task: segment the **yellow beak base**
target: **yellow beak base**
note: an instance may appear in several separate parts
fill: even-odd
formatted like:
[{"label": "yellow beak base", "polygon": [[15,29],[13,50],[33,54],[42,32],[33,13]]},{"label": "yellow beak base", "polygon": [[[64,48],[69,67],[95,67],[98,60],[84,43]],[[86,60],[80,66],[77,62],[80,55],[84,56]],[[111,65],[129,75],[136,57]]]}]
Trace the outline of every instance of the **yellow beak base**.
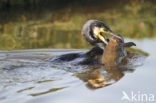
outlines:
[{"label": "yellow beak base", "polygon": [[105,32],[104,29],[101,29],[98,33],[98,35],[97,35],[100,40],[102,40],[105,44],[109,44],[108,43],[103,36],[102,37],[100,33],[104,33]]}]

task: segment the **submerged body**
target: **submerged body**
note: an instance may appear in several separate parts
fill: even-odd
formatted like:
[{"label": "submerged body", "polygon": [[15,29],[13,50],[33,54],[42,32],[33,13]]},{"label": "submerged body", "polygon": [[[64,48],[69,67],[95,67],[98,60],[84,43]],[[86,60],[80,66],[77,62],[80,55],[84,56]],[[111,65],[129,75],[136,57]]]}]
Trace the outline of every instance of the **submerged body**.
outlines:
[{"label": "submerged body", "polygon": [[[67,54],[59,56],[52,60],[52,62],[59,62],[57,63],[64,62],[68,62],[73,61],[79,58],[81,58],[80,60],[82,61],[78,61],[74,64],[87,65],[103,64],[112,65],[117,65],[122,62],[122,61],[127,55],[127,50],[126,52],[125,47],[130,47],[134,45],[135,45],[135,44],[131,42],[126,43],[125,44],[123,38],[122,40],[113,36],[111,40],[108,43],[104,49],[98,48],[100,47],[95,47],[88,52],[86,53],[79,53]],[[122,37],[120,34],[119,37],[120,35],[122,39]]]},{"label": "submerged body", "polygon": [[136,54],[128,52],[125,48],[128,47],[130,47],[134,45],[136,45],[132,42],[125,43],[121,35],[120,36],[122,39],[116,38],[114,35],[110,40],[106,46],[102,49],[99,47],[95,47],[89,51],[85,53],[79,53],[65,54],[57,57],[52,60],[53,63],[57,63],[62,66],[62,65],[68,69],[69,70],[76,70],[75,67],[79,68],[81,65],[84,70],[86,65],[87,66],[86,70],[88,68],[90,69],[85,71],[87,72],[80,72],[82,71],[78,69],[79,73],[76,75],[77,77],[85,82],[87,82],[86,86],[91,89],[94,89],[104,87],[112,84],[116,82],[121,79],[124,75],[124,72],[127,71],[133,72],[133,69],[130,69],[126,66],[121,66],[123,65],[127,65],[128,63],[128,59],[131,58],[136,55]]}]

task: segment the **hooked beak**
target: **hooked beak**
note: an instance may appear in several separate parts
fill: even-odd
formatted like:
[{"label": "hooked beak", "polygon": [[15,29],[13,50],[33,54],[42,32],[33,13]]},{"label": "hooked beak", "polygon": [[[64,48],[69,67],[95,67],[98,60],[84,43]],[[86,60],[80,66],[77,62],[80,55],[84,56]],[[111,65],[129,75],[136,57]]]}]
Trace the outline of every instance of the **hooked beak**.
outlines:
[{"label": "hooked beak", "polygon": [[101,29],[98,34],[99,35],[97,35],[100,40],[101,40],[106,44],[108,44],[108,42],[105,37],[106,36],[102,36],[102,33],[107,33],[118,38],[122,40],[123,39],[110,30],[105,31],[102,27]]},{"label": "hooked beak", "polygon": [[104,29],[102,29],[98,32],[97,37],[101,40],[106,44],[108,44],[107,40],[106,39],[106,38],[101,34],[105,32]]},{"label": "hooked beak", "polygon": [[107,33],[112,34],[110,35],[114,36],[122,40],[122,38],[114,33],[114,31],[113,33],[112,31]]},{"label": "hooked beak", "polygon": [[100,34],[102,33],[98,33],[98,35],[97,35],[100,40],[102,40],[105,44],[109,44],[108,43],[105,37]]}]

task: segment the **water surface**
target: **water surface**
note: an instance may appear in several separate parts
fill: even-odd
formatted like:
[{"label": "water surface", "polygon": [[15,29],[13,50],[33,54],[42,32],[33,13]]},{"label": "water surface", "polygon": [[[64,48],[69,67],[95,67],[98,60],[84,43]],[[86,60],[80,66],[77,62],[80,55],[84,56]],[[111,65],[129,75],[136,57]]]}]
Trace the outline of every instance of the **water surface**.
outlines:
[{"label": "water surface", "polygon": [[[72,49],[46,49],[24,50],[0,51],[0,102],[3,103],[102,103],[106,102],[113,103],[117,102],[120,103],[129,103],[129,100],[121,100],[123,91],[130,95],[131,92],[138,93],[143,93],[156,95],[156,90],[155,86],[156,80],[155,81],[156,75],[155,76],[156,71],[155,67],[156,55],[155,57],[156,48],[154,48],[156,41],[155,39],[151,40],[152,39],[145,39],[141,40],[131,40],[137,44],[137,48],[149,53],[150,55],[149,57],[136,59],[136,61],[131,65],[127,68],[123,70],[122,68],[116,69],[117,68],[105,69],[104,71],[102,67],[98,67],[78,66],[70,65],[67,63],[61,65],[53,64],[49,62],[55,56],[67,53],[80,52],[82,53],[88,50]],[[101,88],[96,88],[89,86],[88,82],[91,83],[95,82],[94,79],[97,78],[96,75],[100,75],[100,77],[105,78],[109,78],[104,81],[106,84]]]}]

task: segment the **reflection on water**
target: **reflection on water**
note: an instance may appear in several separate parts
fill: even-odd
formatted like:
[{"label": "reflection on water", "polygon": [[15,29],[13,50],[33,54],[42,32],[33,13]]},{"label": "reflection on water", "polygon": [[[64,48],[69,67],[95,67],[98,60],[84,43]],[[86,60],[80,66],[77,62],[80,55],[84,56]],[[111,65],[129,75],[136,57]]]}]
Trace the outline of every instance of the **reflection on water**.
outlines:
[{"label": "reflection on water", "polygon": [[67,87],[62,87],[60,88],[54,88],[50,89],[47,91],[42,92],[38,93],[30,94],[32,96],[36,96],[43,95],[48,93],[55,92],[62,89],[66,88]]},{"label": "reflection on water", "polygon": [[95,89],[111,85],[112,84],[113,84],[119,80],[127,73],[131,73],[138,67],[142,65],[146,57],[145,55],[136,53],[130,53],[130,51],[126,57],[119,65],[112,65],[114,66],[108,65],[95,64],[93,65],[76,65],[81,61],[83,61],[83,58],[81,57],[71,61],[67,61],[61,60],[63,61],[57,61],[57,59],[52,62],[51,61],[52,65],[55,65],[55,68],[64,68],[62,69],[69,72],[73,72],[75,76],[79,78],[79,79],[85,81],[83,82],[87,82],[86,86],[90,88],[91,89]]},{"label": "reflection on water", "polygon": [[[12,102],[21,103],[47,103],[72,102],[76,101],[79,103],[83,102],[81,100],[85,101],[87,103],[93,103],[97,102],[99,103],[103,103],[104,100],[111,101],[110,103],[114,103],[114,101],[110,98],[114,97],[115,101],[122,102],[126,103],[120,99],[121,97],[122,90],[130,90],[127,88],[138,90],[141,88],[141,91],[145,87],[149,87],[152,89],[156,89],[152,85],[155,75],[152,66],[147,69],[148,64],[142,65],[146,57],[141,54],[137,54],[131,58],[126,66],[116,67],[112,67],[103,65],[85,66],[78,65],[74,65],[66,63],[59,65],[55,64],[51,64],[50,60],[57,55],[69,53],[79,53],[86,52],[86,50],[67,50],[69,49],[61,50],[51,50],[44,49],[42,50],[25,50],[19,51],[21,50],[11,51],[1,51],[0,54],[0,97],[0,103],[8,103]],[[144,80],[149,79],[152,81],[147,81],[142,83],[141,80]],[[155,60],[153,55],[153,59],[149,59],[148,62]],[[139,46],[140,48],[139,42],[135,41]],[[151,75],[147,77],[147,73]],[[143,45],[150,48],[148,45]],[[140,85],[144,85],[143,87]]]},{"label": "reflection on water", "polygon": [[[43,4],[38,0],[5,0],[1,0],[0,7],[0,50],[16,50],[18,51],[0,51],[0,103],[102,103],[105,101],[111,103],[124,103],[126,102],[121,100],[122,95],[122,91],[130,92],[135,91],[148,92],[156,95],[155,84],[154,86],[156,76],[155,73],[156,72],[155,65],[156,58],[155,53],[156,49],[155,48],[156,40],[146,40],[135,41],[137,48],[139,48],[150,53],[150,54],[143,66],[142,64],[146,57],[142,55],[137,55],[130,59],[126,66],[112,67],[100,65],[90,66],[75,65],[71,63],[64,63],[60,65],[48,63],[54,56],[69,53],[86,52],[86,50],[46,50],[48,49],[38,50],[35,48],[89,48],[87,43],[83,39],[81,35],[81,29],[84,23],[89,19],[96,19],[104,21],[114,32],[123,34],[124,36],[136,38],[155,37],[156,28],[155,27],[156,22],[155,15],[156,6],[154,1],[146,1],[142,0],[122,3],[117,1],[112,2],[99,0],[92,0],[95,2],[86,1],[90,3],[87,5],[82,2],[77,1],[76,4],[72,5],[72,0],[70,0],[70,5],[61,7],[53,4],[56,11],[53,8],[49,2],[53,2],[53,0],[46,0],[46,2],[42,0]],[[133,51],[141,53],[147,56],[148,53],[136,49]],[[35,49],[37,50],[19,50],[16,49]],[[58,0],[54,0],[59,4]],[[66,4],[65,1],[61,4]],[[44,6],[40,6],[41,3]]]},{"label": "reflection on water", "polygon": [[24,92],[24,91],[33,89],[35,87],[27,87],[29,88],[22,89],[17,91],[17,93],[19,93]]},{"label": "reflection on water", "polygon": [[94,89],[102,87],[108,86],[116,82],[121,79],[124,75],[124,72],[128,71],[133,72],[134,70],[135,69],[130,69],[118,67],[102,66],[100,67],[99,67],[96,69],[82,73],[79,73],[77,76],[77,77],[86,82],[87,82],[87,87],[91,88],[89,89]]},{"label": "reflection on water", "polygon": [[[0,35],[0,49],[3,50],[21,49],[25,49],[46,48],[82,48],[87,47],[87,44],[83,39],[81,35],[81,31],[75,30],[70,31],[62,30],[56,30],[53,28],[53,24],[50,24],[50,26],[37,27],[30,25],[31,26],[27,25],[26,27],[22,27],[21,25],[18,27],[14,26],[10,28],[13,29],[15,29],[15,33],[11,31],[9,34],[5,34]],[[82,43],[75,43],[75,41],[78,41]]]}]

